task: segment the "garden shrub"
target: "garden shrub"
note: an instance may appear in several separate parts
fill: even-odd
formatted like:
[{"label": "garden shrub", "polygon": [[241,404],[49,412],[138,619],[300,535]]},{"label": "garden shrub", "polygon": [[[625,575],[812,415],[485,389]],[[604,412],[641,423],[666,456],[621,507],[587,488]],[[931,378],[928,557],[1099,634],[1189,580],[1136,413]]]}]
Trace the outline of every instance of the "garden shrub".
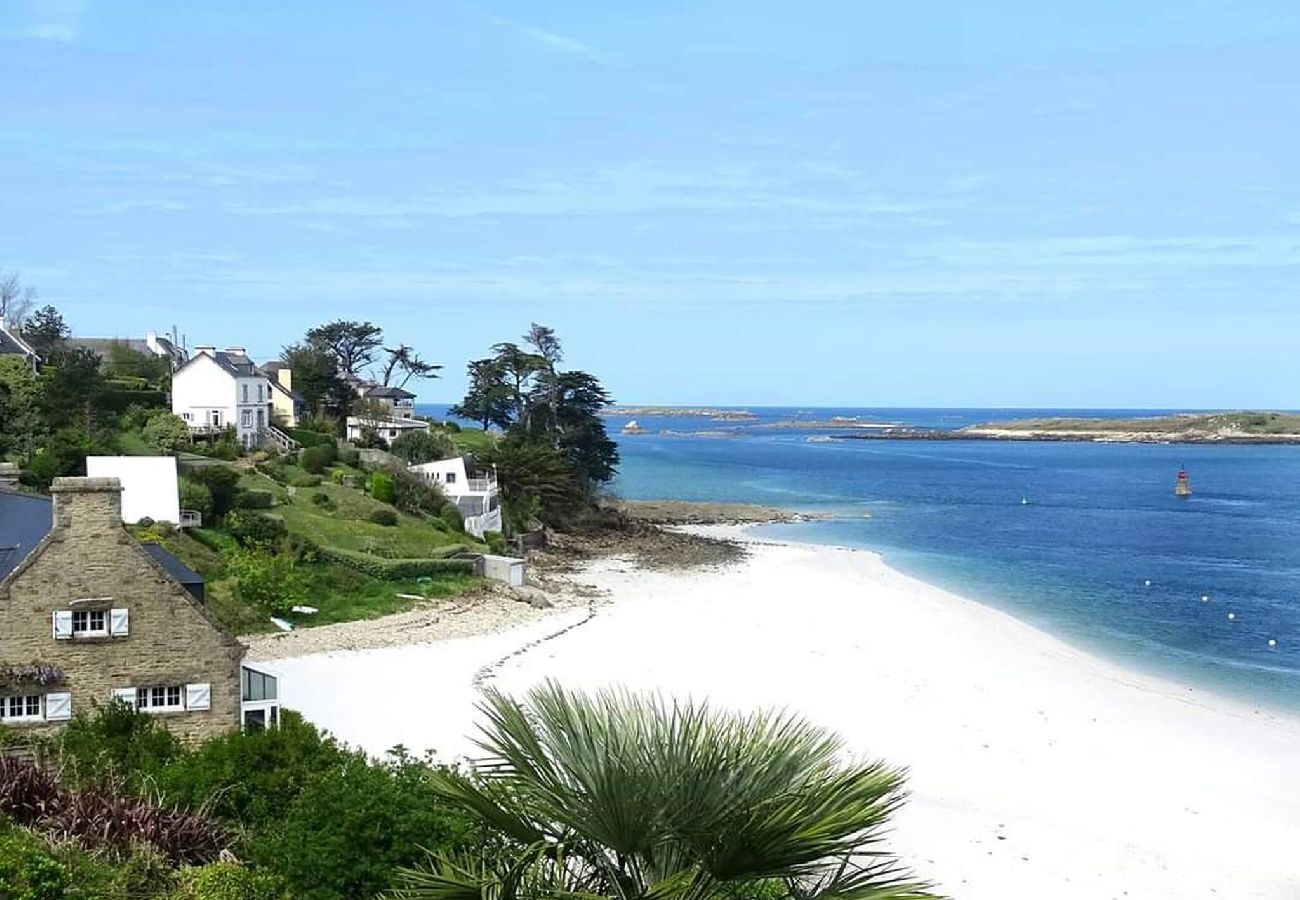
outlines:
[{"label": "garden shrub", "polygon": [[293,487],[302,488],[318,487],[322,482],[322,477],[317,474],[297,474],[289,479],[289,485]]},{"label": "garden shrub", "polygon": [[226,521],[226,530],[241,546],[267,548],[275,546],[286,536],[287,530],[282,520],[252,511],[235,510],[228,515]]},{"label": "garden shrub", "polygon": [[325,492],[317,491],[312,494],[310,498],[312,504],[325,510],[332,511],[337,509],[337,504],[331,496]]},{"label": "garden shrub", "polygon": [[392,527],[397,525],[399,520],[396,511],[389,509],[379,509],[373,511],[369,517],[369,521],[375,524],[388,527]]},{"label": "garden shrub", "polygon": [[392,504],[397,498],[397,482],[393,475],[387,472],[374,472],[370,477],[370,495],[378,501]]},{"label": "garden shrub", "polygon": [[341,469],[333,469],[330,473],[330,478],[333,483],[340,485],[344,484],[346,473]]},{"label": "garden shrub", "polygon": [[0,896],[6,900],[63,900],[71,881],[69,869],[56,859],[38,836],[10,826],[5,826],[0,836]]},{"label": "garden shrub", "polygon": [[446,432],[453,433],[460,433],[462,430],[461,426],[455,421],[447,420],[442,423],[442,427]]},{"label": "garden shrub", "polygon": [[66,783],[73,785],[91,785],[114,779],[125,779],[130,787],[140,787],[134,780],[141,774],[154,773],[183,754],[183,744],[153,716],[122,702],[111,702],[100,708],[91,716],[83,708],[55,738],[52,749]]},{"label": "garden shrub", "polygon": [[234,503],[236,509],[264,509],[271,508],[274,504],[274,495],[271,491],[248,489],[237,492]]},{"label": "garden shrub", "polygon": [[454,454],[454,447],[449,439],[444,434],[432,432],[409,431],[401,435],[391,443],[390,452],[410,465],[448,458]]},{"label": "garden shrub", "polygon": [[448,503],[441,508],[439,514],[439,518],[449,531],[456,533],[464,531],[464,518],[458,507],[451,503]]},{"label": "garden shrub", "polygon": [[350,448],[340,451],[339,460],[342,464],[350,468],[359,468],[361,464],[361,460],[360,451],[354,448]]},{"label": "garden shrub", "polygon": [[213,515],[213,499],[211,491],[206,485],[193,480],[187,477],[182,477],[179,481],[179,503],[181,508],[198,511],[206,522]]},{"label": "garden shrub", "polygon": [[180,874],[180,886],[167,896],[167,900],[277,900],[285,895],[279,878],[267,873],[248,869],[235,863],[217,862],[203,866],[183,869]]},{"label": "garden shrub", "polygon": [[369,762],[362,754],[349,754],[341,764],[316,775],[286,808],[276,826],[250,844],[249,851],[253,862],[279,873],[301,900],[331,900],[373,897],[390,887],[397,868],[425,860],[424,847],[436,853],[469,848],[477,834],[474,825],[439,796],[433,784],[434,771],[424,763],[401,756],[380,765]]},{"label": "garden shrub", "polygon": [[271,554],[254,550],[241,550],[227,555],[227,572],[235,578],[233,590],[236,598],[243,603],[273,615],[284,615],[302,600],[304,590],[302,577],[296,568],[294,558],[286,553]]},{"label": "garden shrub", "polygon": [[309,781],[344,763],[350,752],[292,711],[282,709],[280,728],[254,732],[232,732],[209,740],[158,771],[154,779],[158,789],[169,802],[193,809],[206,805],[213,816],[257,834],[275,826]]},{"label": "garden shrub", "polygon": [[301,427],[288,429],[288,434],[304,448],[328,445],[332,447],[336,446],[336,439],[332,433],[324,433]]},{"label": "garden shrub", "polygon": [[219,518],[229,512],[234,507],[234,500],[238,490],[239,473],[230,466],[207,464],[194,466],[186,468],[185,477],[208,488],[212,501],[212,515]]},{"label": "garden shrub", "polygon": [[318,445],[307,448],[300,452],[299,462],[300,466],[309,473],[319,475],[323,474],[327,467],[334,462],[337,454],[333,443],[325,445]]},{"label": "garden shrub", "polygon": [[393,503],[399,509],[412,515],[438,515],[447,500],[440,487],[425,480],[412,472],[403,469],[388,471],[395,482],[396,494]]}]

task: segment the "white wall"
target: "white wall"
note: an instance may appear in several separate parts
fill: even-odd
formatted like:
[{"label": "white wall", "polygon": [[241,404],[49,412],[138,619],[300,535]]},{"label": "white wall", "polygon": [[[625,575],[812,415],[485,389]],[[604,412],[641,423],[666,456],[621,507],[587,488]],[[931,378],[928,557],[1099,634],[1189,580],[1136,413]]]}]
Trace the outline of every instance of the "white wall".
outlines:
[{"label": "white wall", "polygon": [[[412,471],[418,474],[426,480],[438,484],[449,497],[468,492],[468,479],[464,457],[456,457],[449,459],[436,461],[414,465],[410,467]],[[448,483],[448,475],[454,476],[454,480]]]},{"label": "white wall", "polygon": [[172,457],[127,457],[121,456],[99,457],[87,457],[87,474],[91,477],[111,477],[119,479],[122,485],[122,516],[125,523],[134,524],[147,517],[157,522],[179,525],[179,501],[176,459]]}]

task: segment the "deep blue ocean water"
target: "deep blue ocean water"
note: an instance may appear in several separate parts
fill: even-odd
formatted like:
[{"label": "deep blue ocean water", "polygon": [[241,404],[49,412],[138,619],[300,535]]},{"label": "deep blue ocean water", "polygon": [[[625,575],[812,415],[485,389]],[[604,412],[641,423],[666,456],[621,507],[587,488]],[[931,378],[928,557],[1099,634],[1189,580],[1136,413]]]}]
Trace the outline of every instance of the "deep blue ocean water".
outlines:
[{"label": "deep blue ocean water", "polygon": [[[841,416],[937,428],[1036,415],[1150,415],[1161,411],[1089,410],[794,409],[748,407],[759,417],[744,422],[635,416],[647,434],[619,437],[626,415],[608,420],[624,460],[613,490],[628,498],[667,498],[759,503],[834,515],[832,520],[760,529],[780,538],[871,548],[904,571],[1004,610],[1069,642],[1126,664],[1267,705],[1300,710],[1300,447],[953,441],[808,441],[833,431],[771,428],[779,420]],[[1195,495],[1176,498],[1172,489],[1180,465],[1189,471]]]}]

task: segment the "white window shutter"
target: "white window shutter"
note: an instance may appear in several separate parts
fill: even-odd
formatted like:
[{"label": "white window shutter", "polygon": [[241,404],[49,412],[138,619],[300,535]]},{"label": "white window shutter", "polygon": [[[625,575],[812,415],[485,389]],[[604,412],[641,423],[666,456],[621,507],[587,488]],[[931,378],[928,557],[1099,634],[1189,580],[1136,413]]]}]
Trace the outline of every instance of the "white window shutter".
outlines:
[{"label": "white window shutter", "polygon": [[132,707],[136,707],[136,688],[123,688],[119,689],[113,689],[111,693],[114,700],[120,700]]},{"label": "white window shutter", "polygon": [[206,710],[210,708],[210,683],[192,683],[186,685],[186,708],[190,710]]},{"label": "white window shutter", "polygon": [[57,610],[53,612],[53,635],[55,639],[61,640],[70,639],[73,633],[73,618],[71,610]]},{"label": "white window shutter", "polygon": [[70,719],[72,715],[72,709],[71,694],[67,692],[45,694],[45,719],[49,721],[61,721]]},{"label": "white window shutter", "polygon": [[111,636],[126,636],[129,632],[129,609],[110,609],[110,623],[109,632]]}]

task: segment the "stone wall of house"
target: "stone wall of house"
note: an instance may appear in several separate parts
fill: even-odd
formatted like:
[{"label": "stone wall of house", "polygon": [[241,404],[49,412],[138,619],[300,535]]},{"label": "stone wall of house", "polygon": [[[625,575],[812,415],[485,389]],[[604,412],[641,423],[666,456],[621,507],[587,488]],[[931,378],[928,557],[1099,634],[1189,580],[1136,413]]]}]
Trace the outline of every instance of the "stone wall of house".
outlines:
[{"label": "stone wall of house", "polygon": [[[219,626],[180,584],[174,581],[122,527],[118,479],[56,479],[53,490],[55,528],[0,588],[0,660],[5,666],[35,662],[60,666],[66,677],[62,683],[41,688],[6,689],[4,693],[71,692],[73,714],[111,702],[113,689],[203,683],[211,684],[210,710],[156,713],[172,731],[191,741],[236,729],[240,719],[240,665],[245,648]],[[55,609],[129,609],[129,634],[118,637],[54,639],[52,622]],[[46,723],[27,727],[42,730],[59,726]]]}]

